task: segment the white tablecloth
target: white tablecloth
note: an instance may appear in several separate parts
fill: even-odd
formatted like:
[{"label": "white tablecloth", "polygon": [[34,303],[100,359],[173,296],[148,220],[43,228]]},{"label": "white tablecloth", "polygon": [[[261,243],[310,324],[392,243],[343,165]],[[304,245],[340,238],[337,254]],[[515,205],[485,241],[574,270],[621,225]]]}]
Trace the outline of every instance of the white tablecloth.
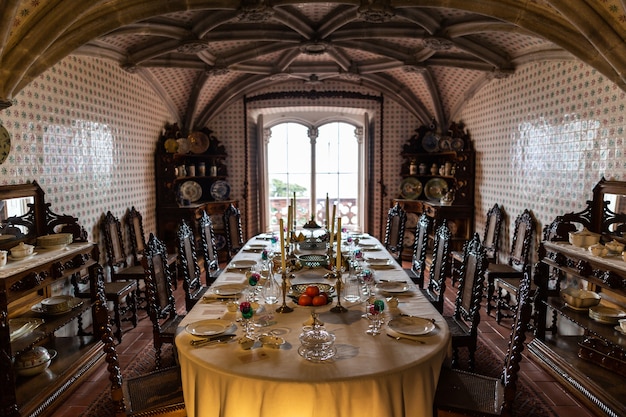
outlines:
[{"label": "white tablecloth", "polygon": [[[336,301],[326,307],[316,309],[327,330],[335,334],[337,351],[335,358],[327,363],[310,363],[298,354],[299,338],[303,325],[310,317],[311,307],[294,306],[293,313],[273,313],[275,323],[260,330],[278,332],[287,342],[279,349],[264,347],[257,343],[251,350],[243,350],[236,341],[213,346],[193,347],[189,343],[196,337],[183,330],[185,325],[197,320],[212,318],[235,319],[236,314],[227,312],[225,303],[198,303],[189,313],[181,325],[176,341],[181,368],[185,403],[188,416],[209,417],[262,417],[431,416],[432,404],[440,369],[450,347],[449,331],[442,317],[414,287],[409,293],[400,294],[398,308],[387,308],[385,313],[388,320],[401,313],[436,319],[436,330],[420,338],[421,342],[388,338],[384,329],[378,337],[366,334],[368,321],[360,317],[365,308],[364,304],[351,304],[341,301],[350,310],[346,313],[334,313],[329,311]],[[411,281],[398,265],[374,271],[378,280]],[[295,281],[324,282],[323,269],[308,269],[298,272]],[[245,281],[244,273],[226,270],[213,285]],[[259,253],[242,251],[235,259],[259,259]],[[384,251],[375,252],[377,257],[389,255]]]}]

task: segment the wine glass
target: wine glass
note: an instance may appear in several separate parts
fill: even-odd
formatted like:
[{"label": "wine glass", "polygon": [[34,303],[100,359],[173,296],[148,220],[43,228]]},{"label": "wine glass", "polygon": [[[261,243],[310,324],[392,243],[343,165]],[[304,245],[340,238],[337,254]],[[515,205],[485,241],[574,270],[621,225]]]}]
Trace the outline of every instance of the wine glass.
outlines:
[{"label": "wine glass", "polygon": [[367,317],[370,321],[370,325],[366,333],[375,336],[380,334],[382,325],[384,324],[384,317],[383,313],[384,309],[384,301],[377,298],[372,304],[368,304],[366,308],[366,313]]},{"label": "wine glass", "polygon": [[254,315],[254,310],[251,303],[246,301],[240,303],[239,308],[242,315],[242,323],[244,335],[250,339],[255,339],[254,330],[254,323],[252,319]]}]

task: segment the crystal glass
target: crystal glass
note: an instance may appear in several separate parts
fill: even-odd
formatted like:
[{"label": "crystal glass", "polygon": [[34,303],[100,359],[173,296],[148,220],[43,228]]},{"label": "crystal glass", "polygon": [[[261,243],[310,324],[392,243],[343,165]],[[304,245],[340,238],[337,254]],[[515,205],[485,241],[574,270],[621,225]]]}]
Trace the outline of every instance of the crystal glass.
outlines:
[{"label": "crystal glass", "polygon": [[280,285],[276,282],[273,271],[270,268],[269,274],[262,288],[261,293],[266,304],[272,305],[278,303],[281,294],[281,290]]},{"label": "crystal glass", "polygon": [[254,313],[254,309],[249,301],[245,301],[240,303],[239,308],[242,315],[242,323],[244,334],[247,337],[251,339],[255,339],[255,327],[253,319]]},{"label": "crystal glass", "polygon": [[366,309],[366,317],[370,320],[370,324],[368,329],[365,333],[375,336],[381,333],[381,328],[384,323],[384,301],[376,299],[372,304],[367,304]]}]

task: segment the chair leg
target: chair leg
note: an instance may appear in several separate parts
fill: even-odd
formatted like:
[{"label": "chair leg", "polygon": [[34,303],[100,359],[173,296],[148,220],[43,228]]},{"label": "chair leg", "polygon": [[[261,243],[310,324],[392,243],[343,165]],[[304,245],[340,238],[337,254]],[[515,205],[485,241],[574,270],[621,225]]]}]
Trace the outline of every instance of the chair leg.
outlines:
[{"label": "chair leg", "polygon": [[477,347],[475,343],[472,345],[468,346],[469,355],[469,370],[474,373],[475,365],[475,352]]},{"label": "chair leg", "polygon": [[127,296],[126,301],[127,305],[130,310],[131,314],[130,320],[134,328],[138,327],[137,326],[138,320],[137,313],[137,309],[136,292],[134,291]]},{"label": "chair leg", "polygon": [[120,300],[118,299],[113,301],[114,307],[114,318],[113,320],[116,328],[115,332],[115,336],[120,344],[122,341],[121,317],[120,310]]},{"label": "chair leg", "polygon": [[160,343],[155,342],[154,346],[155,352],[155,361],[156,369],[160,369],[161,367],[162,362],[161,353],[161,348],[162,344]]},{"label": "chair leg", "polygon": [[495,289],[494,278],[491,276],[487,276],[488,284],[487,290],[486,305],[486,310],[488,315],[490,315],[491,311],[496,307],[492,304],[492,302],[494,298]]}]

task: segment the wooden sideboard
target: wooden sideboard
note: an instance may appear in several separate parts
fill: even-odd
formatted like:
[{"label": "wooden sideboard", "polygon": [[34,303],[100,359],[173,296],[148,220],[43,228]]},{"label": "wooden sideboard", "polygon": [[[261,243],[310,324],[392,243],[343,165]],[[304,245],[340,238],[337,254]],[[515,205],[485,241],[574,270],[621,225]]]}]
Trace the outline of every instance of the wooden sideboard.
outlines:
[{"label": "wooden sideboard", "polygon": [[[0,381],[0,415],[11,417],[48,415],[54,408],[54,404],[74,390],[78,381],[92,370],[94,365],[103,354],[101,342],[86,330],[92,324],[91,299],[73,299],[76,303],[71,310],[58,315],[43,314],[38,306],[41,301],[48,297],[67,293],[69,279],[75,274],[93,277],[92,270],[99,260],[98,246],[84,240],[85,234],[72,216],[56,216],[43,201],[43,193],[36,183],[15,186],[0,187],[0,249],[9,249],[19,242],[35,244],[38,236],[62,230],[75,230],[74,238],[75,242],[63,248],[53,249],[35,248],[35,254],[27,259],[15,260],[10,258],[7,264],[0,268]],[[18,376],[13,365],[16,356],[28,351],[35,346],[43,346],[58,353],[47,370],[35,376]],[[32,321],[34,319],[43,319],[43,323],[33,330],[11,340],[11,329],[16,330],[16,322]]]},{"label": "wooden sideboard", "polygon": [[537,358],[540,364],[576,396],[599,415],[615,417],[626,415],[626,399],[623,394],[626,381],[626,335],[615,328],[616,324],[592,319],[587,310],[577,310],[568,306],[560,296],[563,289],[572,288],[590,290],[600,294],[602,305],[618,310],[626,311],[626,262],[617,254],[605,257],[594,256],[587,249],[574,246],[568,242],[568,232],[585,228],[593,232],[601,234],[603,243],[614,239],[625,243],[624,226],[626,219],[623,204],[626,204],[626,184],[602,180],[594,189],[594,199],[588,203],[587,209],[579,213],[571,213],[560,216],[544,230],[543,241],[539,248],[539,261],[535,270],[535,281],[537,285],[536,312],[536,336],[528,346],[528,351]]}]

